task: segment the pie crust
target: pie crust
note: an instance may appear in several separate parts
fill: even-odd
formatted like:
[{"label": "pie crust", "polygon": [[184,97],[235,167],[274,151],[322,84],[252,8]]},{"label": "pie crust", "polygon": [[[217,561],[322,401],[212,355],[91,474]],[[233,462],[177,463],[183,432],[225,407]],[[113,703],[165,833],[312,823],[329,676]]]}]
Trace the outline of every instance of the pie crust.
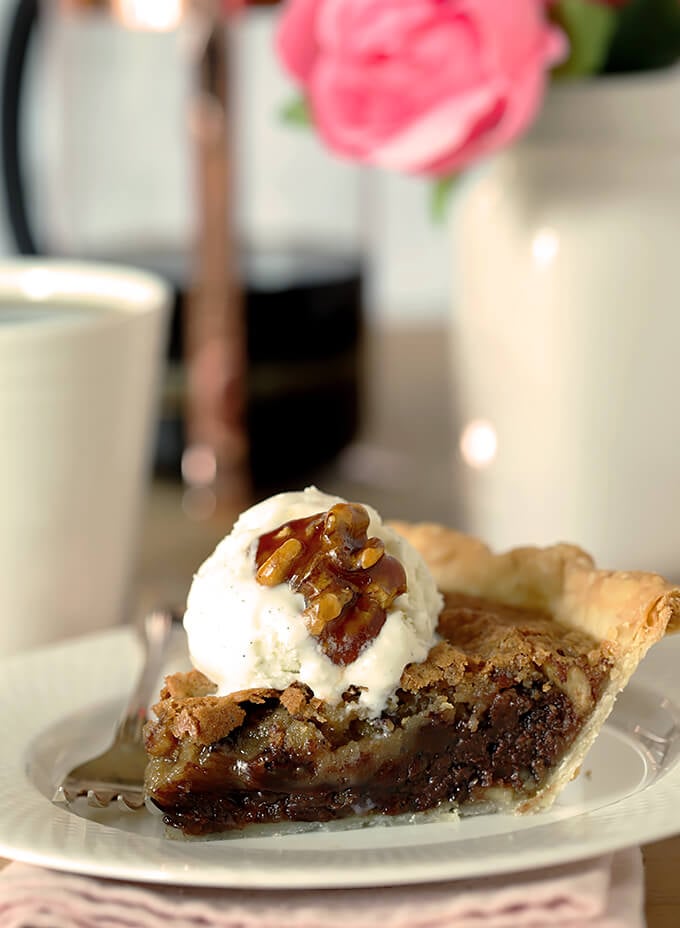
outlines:
[{"label": "pie crust", "polygon": [[394,702],[378,719],[361,718],[351,691],[341,707],[326,705],[300,683],[283,690],[257,689],[216,697],[216,687],[199,671],[169,676],[146,732],[149,762],[146,785],[149,798],[163,811],[167,823],[193,834],[243,827],[253,822],[322,821],[354,815],[414,813],[436,809],[537,811],[547,807],[576,772],[621,691],[649,647],[668,631],[680,627],[680,591],[653,574],[598,571],[588,554],[576,547],[520,548],[496,555],[480,541],[438,525],[395,522],[391,525],[421,552],[447,601],[439,622],[440,639],[423,662],[405,667]]},{"label": "pie crust", "polygon": [[586,754],[612,709],[617,696],[626,685],[650,646],[669,633],[680,630],[680,588],[672,586],[658,574],[638,571],[615,571],[598,569],[590,555],[576,545],[560,544],[544,548],[527,546],[496,554],[482,541],[435,523],[409,523],[394,520],[391,525],[421,553],[442,592],[455,591],[521,607],[541,609],[550,614],[561,626],[586,633],[606,647],[612,662],[608,681],[591,715],[560,764],[531,799],[517,802],[517,811],[537,810],[549,806],[560,791],[576,774]]}]

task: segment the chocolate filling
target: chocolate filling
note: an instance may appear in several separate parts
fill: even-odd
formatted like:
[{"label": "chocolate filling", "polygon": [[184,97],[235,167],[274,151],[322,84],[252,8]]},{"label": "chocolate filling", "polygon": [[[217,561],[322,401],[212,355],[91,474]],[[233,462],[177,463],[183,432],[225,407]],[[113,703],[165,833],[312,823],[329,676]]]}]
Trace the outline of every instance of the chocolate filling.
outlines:
[{"label": "chocolate filling", "polygon": [[547,773],[561,761],[599,698],[609,674],[610,659],[590,637],[561,627],[549,615],[458,595],[449,597],[439,623],[441,639],[424,662],[406,667],[394,700],[379,718],[362,718],[357,706],[358,690],[346,694],[346,706],[333,707],[314,699],[309,689],[296,683],[282,694],[268,689],[224,698],[210,695],[210,680],[181,673],[169,679],[156,710],[160,718],[146,729],[150,758],[146,780],[147,792],[164,813],[165,822],[193,835],[242,828],[252,823],[323,822],[355,815],[415,813],[447,806],[501,807],[500,792],[527,799],[544,785]]},{"label": "chocolate filling", "polygon": [[511,686],[497,693],[474,732],[470,730],[470,712],[452,709],[432,718],[423,717],[407,728],[395,728],[391,734],[376,733],[356,740],[355,763],[334,763],[333,749],[318,746],[305,765],[285,747],[285,736],[248,760],[237,737],[203,749],[184,768],[181,782],[161,784],[152,797],[165,814],[165,822],[193,835],[243,827],[251,823],[294,821],[326,821],[369,812],[392,815],[433,809],[444,803],[482,802],[484,788],[499,786],[530,793],[574,738],[579,722],[566,695],[559,693],[543,694],[539,686],[530,691]]}]

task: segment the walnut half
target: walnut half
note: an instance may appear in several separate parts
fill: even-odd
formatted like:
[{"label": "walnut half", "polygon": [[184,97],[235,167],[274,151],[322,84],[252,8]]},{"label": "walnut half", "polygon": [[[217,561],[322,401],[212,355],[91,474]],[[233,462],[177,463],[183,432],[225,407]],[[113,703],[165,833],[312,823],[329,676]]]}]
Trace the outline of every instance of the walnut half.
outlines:
[{"label": "walnut half", "polygon": [[318,639],[323,652],[336,664],[345,666],[356,660],[363,648],[377,636],[396,597],[405,592],[407,587],[405,570],[397,559],[385,553],[383,542],[376,537],[368,537],[369,517],[365,508],[358,504],[340,503],[325,512],[286,523],[259,538],[256,556],[256,581],[268,587],[287,581],[293,590],[302,594],[305,601],[304,617],[311,634]]}]

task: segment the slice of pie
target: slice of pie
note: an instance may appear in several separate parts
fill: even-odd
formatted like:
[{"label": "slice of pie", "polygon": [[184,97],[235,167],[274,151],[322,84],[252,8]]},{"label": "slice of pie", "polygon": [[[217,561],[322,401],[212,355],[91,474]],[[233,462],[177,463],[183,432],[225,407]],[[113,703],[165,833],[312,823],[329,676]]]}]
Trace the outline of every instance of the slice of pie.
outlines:
[{"label": "slice of pie", "polygon": [[[338,701],[323,700],[298,680],[283,688],[261,687],[220,695],[209,678],[197,670],[168,677],[146,734],[149,762],[146,781],[148,796],[163,811],[165,822],[191,835],[239,829],[254,823],[324,822],[351,817],[446,811],[535,811],[547,808],[574,775],[622,689],[649,647],[669,629],[680,626],[680,591],[653,574],[597,571],[590,557],[577,547],[522,548],[496,555],[477,540],[436,525],[393,523],[396,530],[422,554],[444,596],[435,641],[424,660],[405,665],[395,692],[381,712],[368,715],[361,704],[361,687],[349,686]],[[345,623],[345,641],[352,639],[352,623]],[[326,583],[323,594],[338,592]]]}]

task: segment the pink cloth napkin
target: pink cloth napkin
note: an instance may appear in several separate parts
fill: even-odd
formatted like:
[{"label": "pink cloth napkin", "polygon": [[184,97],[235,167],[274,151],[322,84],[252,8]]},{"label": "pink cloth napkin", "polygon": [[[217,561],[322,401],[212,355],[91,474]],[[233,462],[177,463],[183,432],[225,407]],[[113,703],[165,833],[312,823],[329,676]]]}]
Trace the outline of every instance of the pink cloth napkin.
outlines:
[{"label": "pink cloth napkin", "polygon": [[612,856],[544,870],[483,879],[399,887],[302,891],[205,890],[131,884],[66,874],[17,863],[9,865],[0,875],[0,927],[5,928],[285,928],[457,928],[644,928],[643,903],[643,873],[640,850],[632,849]]}]

